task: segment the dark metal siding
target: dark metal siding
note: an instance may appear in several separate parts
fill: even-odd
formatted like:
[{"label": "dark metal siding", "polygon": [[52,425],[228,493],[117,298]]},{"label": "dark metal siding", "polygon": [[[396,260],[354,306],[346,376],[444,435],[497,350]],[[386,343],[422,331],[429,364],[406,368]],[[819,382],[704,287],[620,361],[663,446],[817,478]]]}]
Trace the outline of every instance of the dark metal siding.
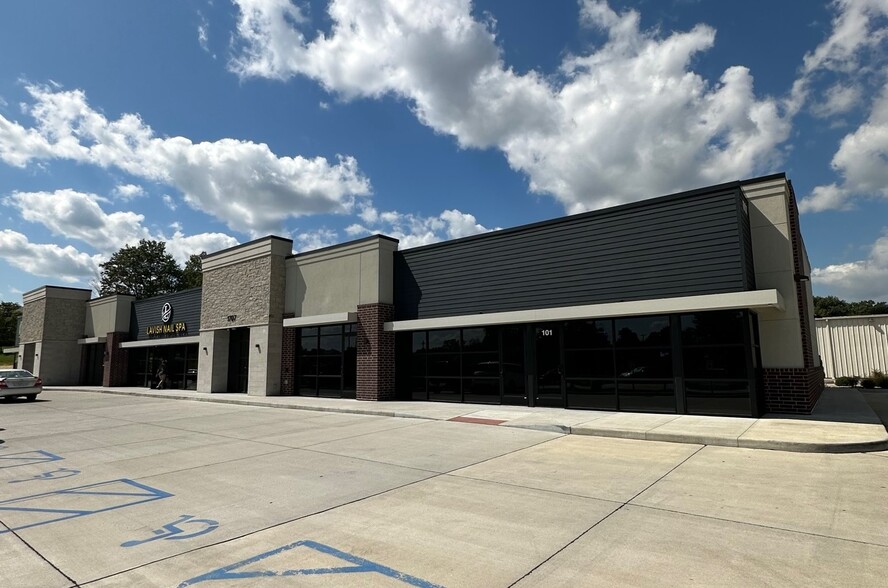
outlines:
[{"label": "dark metal siding", "polygon": [[742,260],[745,271],[745,290],[752,290],[756,289],[751,232],[751,228],[749,216],[749,206],[745,197],[742,192],[738,194],[738,202],[742,247]]},{"label": "dark metal siding", "polygon": [[698,191],[577,215],[533,225],[395,253],[395,298],[396,320],[405,320],[467,314],[742,291],[747,289],[752,256],[745,258],[739,185],[732,184],[705,191]]},{"label": "dark metal siding", "polygon": [[201,296],[201,288],[179,292],[133,302],[133,309],[131,325],[131,339],[136,340],[158,339],[167,337],[147,337],[147,326],[162,324],[161,310],[164,303],[169,302],[174,310],[169,323],[184,321],[187,327],[186,336],[194,336],[199,334],[200,326]]}]

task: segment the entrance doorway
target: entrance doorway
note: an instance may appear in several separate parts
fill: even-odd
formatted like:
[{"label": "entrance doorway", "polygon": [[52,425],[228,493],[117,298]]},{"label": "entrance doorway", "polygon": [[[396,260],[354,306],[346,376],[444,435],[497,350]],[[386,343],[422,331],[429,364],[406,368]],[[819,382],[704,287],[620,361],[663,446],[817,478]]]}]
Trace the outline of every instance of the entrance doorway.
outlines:
[{"label": "entrance doorway", "polygon": [[228,383],[227,388],[227,393],[246,393],[248,384],[250,328],[237,328],[229,331]]},{"label": "entrance doorway", "polygon": [[563,367],[562,356],[562,330],[559,324],[542,324],[534,326],[535,345],[536,388],[534,392],[534,406],[564,407]]},{"label": "entrance doorway", "polygon": [[81,378],[81,384],[91,386],[101,386],[103,381],[105,344],[88,344],[83,346],[82,351]]}]

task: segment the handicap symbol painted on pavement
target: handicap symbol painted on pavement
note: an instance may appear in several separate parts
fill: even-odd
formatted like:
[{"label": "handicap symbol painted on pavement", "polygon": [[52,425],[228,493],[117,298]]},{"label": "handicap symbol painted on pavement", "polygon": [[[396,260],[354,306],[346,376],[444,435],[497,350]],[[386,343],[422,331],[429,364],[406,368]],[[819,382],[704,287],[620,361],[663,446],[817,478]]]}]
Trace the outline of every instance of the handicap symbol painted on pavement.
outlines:
[{"label": "handicap symbol painted on pavement", "polygon": [[26,465],[64,460],[64,458],[44,450],[32,451],[0,455],[0,469],[4,469]]},{"label": "handicap symbol painted on pavement", "polygon": [[[218,580],[229,580],[250,579],[264,577],[285,577],[359,573],[376,573],[418,588],[444,588],[441,586],[395,570],[388,567],[310,540],[302,540],[283,546],[182,582],[177,588],[186,588],[202,582]],[[304,547],[347,562],[353,565],[322,568],[243,570],[248,566],[299,547]]]},{"label": "handicap symbol painted on pavement", "polygon": [[80,470],[68,468],[60,468],[23,479],[13,480],[9,481],[10,484],[15,483],[44,480],[57,479],[65,478],[80,474]]},{"label": "handicap symbol painted on pavement", "polygon": [[118,479],[71,488],[0,501],[0,517],[8,529],[0,529],[0,535],[5,533],[133,506],[171,497],[174,495],[129,479]]},{"label": "handicap symbol painted on pavement", "polygon": [[[219,525],[218,521],[207,519],[197,519],[192,515],[182,515],[179,519],[152,531],[153,536],[147,539],[127,541],[121,544],[121,547],[131,547],[158,540],[179,540],[188,539],[206,534],[215,530]],[[204,527],[186,534],[184,530],[177,525],[195,525],[205,525]]]}]

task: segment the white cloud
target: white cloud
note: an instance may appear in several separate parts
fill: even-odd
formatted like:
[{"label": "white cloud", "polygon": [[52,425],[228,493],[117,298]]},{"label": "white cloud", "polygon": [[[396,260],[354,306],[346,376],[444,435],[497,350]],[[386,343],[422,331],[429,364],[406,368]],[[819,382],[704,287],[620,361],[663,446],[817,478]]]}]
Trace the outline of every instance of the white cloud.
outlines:
[{"label": "white cloud", "polygon": [[819,212],[824,210],[849,208],[854,200],[862,196],[872,196],[888,198],[888,83],[874,103],[869,116],[862,125],[841,140],[840,145],[831,162],[831,166],[842,178],[841,182],[815,187],[811,195],[800,201],[800,211],[805,212]]},{"label": "white cloud", "polygon": [[24,234],[9,229],[0,231],[0,257],[14,267],[36,276],[48,277],[68,283],[86,282],[97,279],[99,272],[98,264],[104,259],[100,256],[91,256],[78,250],[71,246],[61,247],[54,244],[32,244]]},{"label": "white cloud", "polygon": [[743,67],[728,68],[717,82],[709,82],[690,69],[692,58],[713,46],[716,31],[704,26],[666,35],[640,29],[638,12],[615,13],[604,1],[586,0],[580,4],[583,23],[605,31],[609,41],[585,54],[566,56],[558,76],[547,78],[536,72],[518,74],[504,62],[492,26],[473,17],[470,0],[332,0],[327,8],[333,29],[309,38],[312,25],[299,6],[286,0],[236,0],[240,9],[237,33],[243,46],[229,66],[241,75],[285,79],[295,75],[308,76],[345,99],[391,95],[409,100],[419,121],[438,132],[453,136],[462,147],[496,147],[504,153],[511,167],[528,175],[531,190],[554,195],[571,212],[631,201],[685,188],[739,178],[770,167],[779,157],[778,147],[788,136],[790,123],[775,99],[755,97],[751,73]]},{"label": "white cloud", "polygon": [[812,270],[812,280],[821,290],[828,291],[846,299],[857,300],[867,299],[878,300],[888,300],[888,236],[883,236],[873,244],[867,259],[841,264],[827,266],[823,268],[816,268]]},{"label": "white cloud", "polygon": [[141,239],[151,238],[149,231],[143,226],[144,216],[133,212],[114,212],[107,215],[100,206],[102,198],[94,194],[82,193],[68,189],[51,192],[15,192],[4,200],[5,204],[15,207],[25,220],[41,224],[49,229],[54,236],[83,241],[101,252],[112,252],[126,244],[135,244]]},{"label": "white cloud", "polygon": [[238,245],[238,241],[231,236],[221,233],[204,233],[186,236],[177,228],[171,236],[162,238],[166,243],[166,249],[180,264],[184,264],[191,254],[210,253]]},{"label": "white cloud", "polygon": [[853,207],[854,201],[862,197],[888,197],[888,88],[888,0],[835,0],[832,5],[836,11],[830,36],[813,51],[805,56],[803,69],[797,87],[809,87],[813,80],[830,77],[833,81],[823,101],[812,106],[812,112],[819,116],[843,114],[861,105],[865,88],[872,89],[873,101],[862,106],[869,109],[869,115],[861,125],[843,138],[831,162],[831,168],[841,177],[840,181],[815,187],[811,194],[800,200],[800,211],[805,212],[818,212],[831,209],[845,209]]},{"label": "white cloud", "polygon": [[136,115],[126,114],[115,120],[110,120],[89,106],[82,90],[59,91],[40,86],[27,86],[34,102],[26,111],[35,121],[35,127],[27,128],[0,115],[0,160],[17,167],[23,167],[35,160],[65,159],[123,171],[135,177],[172,186],[181,191],[187,204],[224,222],[233,230],[259,235],[280,231],[285,218],[321,213],[343,213],[353,209],[356,198],[370,193],[370,183],[361,173],[354,157],[341,156],[334,164],[323,158],[278,157],[264,144],[227,138],[212,142],[195,143],[185,137],[160,137]]},{"label": "white cloud", "polygon": [[314,231],[310,231],[298,234],[295,238],[294,248],[299,252],[303,252],[318,249],[336,244],[340,242],[336,231],[326,228],[322,228]]},{"label": "white cloud", "polygon": [[453,239],[500,229],[489,229],[478,223],[474,215],[454,209],[443,211],[440,215],[426,217],[394,211],[379,212],[371,206],[364,206],[359,215],[365,224],[353,224],[344,229],[351,238],[376,233],[381,233],[399,240],[399,249],[405,249],[433,243],[448,239]]},{"label": "white cloud", "polygon": [[872,71],[871,64],[863,60],[867,53],[880,50],[880,46],[888,37],[888,30],[882,26],[878,19],[888,14],[888,2],[884,0],[833,0],[832,4],[836,14],[832,22],[831,35],[813,51],[805,55],[802,69],[803,75],[809,75],[821,71],[828,71],[846,73],[861,73],[866,74]]},{"label": "white cloud", "polygon": [[113,194],[121,199],[128,200],[145,195],[145,191],[141,186],[133,184],[121,184],[114,187]]},{"label": "white cloud", "polygon": [[198,15],[200,19],[200,22],[197,29],[198,42],[202,50],[209,53],[208,42],[208,38],[209,24],[205,16],[198,10]]},{"label": "white cloud", "polygon": [[174,211],[178,208],[173,198],[169,194],[165,194],[161,196],[163,203],[172,211]]},{"label": "white cloud", "polygon": [[826,92],[822,101],[812,105],[811,109],[813,114],[818,117],[826,118],[849,112],[856,108],[860,103],[863,97],[863,93],[860,86],[852,85],[846,85],[838,83],[830,87]]},{"label": "white cloud", "polygon": [[[62,248],[56,245],[27,243],[26,245],[44,253],[20,264],[0,251],[0,255],[18,267],[38,276],[56,276],[55,265],[59,257],[91,259],[97,263],[103,261],[125,245],[136,245],[140,239],[152,239],[166,242],[168,250],[178,262],[183,263],[192,253],[211,252],[237,245],[238,241],[233,237],[220,233],[204,233],[187,236],[182,232],[180,224],[174,224],[172,236],[161,233],[152,234],[143,224],[144,216],[130,211],[122,211],[107,213],[100,207],[104,199],[97,195],[66,189],[53,192],[15,192],[4,200],[4,204],[16,208],[25,220],[43,225],[55,236],[80,241],[95,249],[98,253],[92,257],[70,246]],[[21,237],[15,243],[22,248],[21,239],[27,240],[26,236],[15,233]],[[46,251],[59,251],[55,257],[50,256]],[[72,275],[83,275],[79,271]],[[64,280],[66,273],[60,272]]]}]

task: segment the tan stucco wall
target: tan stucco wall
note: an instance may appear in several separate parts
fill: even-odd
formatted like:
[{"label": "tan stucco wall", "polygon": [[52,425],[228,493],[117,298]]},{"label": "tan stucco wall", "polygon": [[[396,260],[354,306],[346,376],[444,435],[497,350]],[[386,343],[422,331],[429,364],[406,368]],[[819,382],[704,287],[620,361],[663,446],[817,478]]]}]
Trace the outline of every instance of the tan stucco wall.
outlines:
[{"label": "tan stucco wall", "polygon": [[45,340],[35,346],[34,368],[33,372],[43,380],[44,385],[68,385],[77,384],[80,376],[81,345],[77,344],[76,340],[72,341]]},{"label": "tan stucco wall", "polygon": [[104,337],[110,332],[129,331],[132,303],[135,297],[124,295],[113,295],[89,301],[86,306],[86,314],[84,332],[85,337]]},{"label": "tan stucco wall", "polygon": [[289,258],[286,263],[286,293],[285,312],[300,317],[349,312],[355,312],[360,304],[393,303],[393,255],[398,243],[379,236]]},{"label": "tan stucco wall", "polygon": [[804,368],[802,341],[800,334],[801,327],[794,275],[792,243],[790,238],[788,185],[785,179],[779,178],[760,183],[742,186],[749,204],[749,212],[755,271],[756,289],[778,289],[785,303],[785,310],[764,309],[759,312],[760,341],[763,368]]}]

